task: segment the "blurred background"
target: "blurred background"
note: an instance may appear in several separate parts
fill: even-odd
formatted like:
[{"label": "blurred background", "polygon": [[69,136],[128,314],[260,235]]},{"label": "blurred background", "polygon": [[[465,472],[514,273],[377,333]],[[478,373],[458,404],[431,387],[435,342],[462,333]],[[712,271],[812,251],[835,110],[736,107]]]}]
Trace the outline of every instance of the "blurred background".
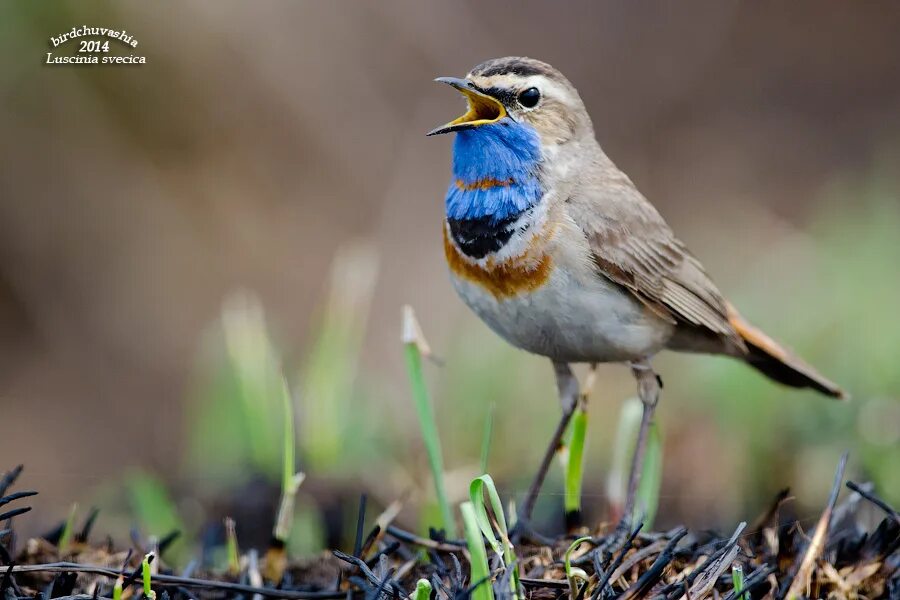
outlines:
[{"label": "blurred background", "polygon": [[[440,231],[452,140],[425,138],[423,132],[460,114],[462,100],[432,78],[460,74],[489,57],[518,54],[544,59],[562,70],[581,91],[604,149],[650,198],[744,314],[850,390],[854,400],[843,404],[773,385],[728,359],[664,355],[655,363],[666,384],[658,415],[665,451],[659,526],[725,527],[757,515],[780,489],[791,486],[799,515],[811,524],[823,504],[840,451],[851,450],[850,478],[872,480],[883,498],[900,503],[900,57],[900,5],[890,3],[705,1],[688,8],[667,2],[286,2],[207,2],[182,3],[0,3],[0,471],[25,462],[24,486],[42,491],[22,526],[33,533],[77,509],[101,508],[100,530],[122,536],[130,527],[180,527],[195,538],[227,513],[236,517],[241,538],[265,540],[277,496],[282,428],[278,402],[245,394],[235,382],[233,344],[222,323],[242,322],[270,336],[269,356],[284,367],[296,402],[299,464],[309,475],[301,490],[297,547],[309,551],[341,540],[363,490],[377,506],[404,499],[400,522],[419,530],[431,511],[430,478],[404,369],[400,333],[401,304],[412,303],[441,366],[425,365],[438,416],[451,494],[460,499],[478,466],[483,424],[493,405],[495,430],[488,465],[504,494],[521,499],[559,413],[549,365],[496,339],[455,297],[443,265]],[[602,519],[617,414],[635,388],[627,368],[603,367],[591,400],[585,498],[588,519]],[[125,67],[48,66],[49,37],[81,25],[123,28],[136,37],[147,65]],[[556,468],[538,507],[548,528],[561,524],[560,474]]]}]

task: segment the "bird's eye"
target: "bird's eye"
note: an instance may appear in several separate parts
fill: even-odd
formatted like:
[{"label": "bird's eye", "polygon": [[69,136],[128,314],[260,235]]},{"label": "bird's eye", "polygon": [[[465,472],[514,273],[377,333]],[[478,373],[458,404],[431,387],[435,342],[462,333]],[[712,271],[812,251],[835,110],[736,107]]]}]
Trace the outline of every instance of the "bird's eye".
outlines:
[{"label": "bird's eye", "polygon": [[520,105],[526,108],[532,108],[536,106],[540,99],[540,93],[538,89],[534,87],[531,87],[519,93],[517,100]]}]

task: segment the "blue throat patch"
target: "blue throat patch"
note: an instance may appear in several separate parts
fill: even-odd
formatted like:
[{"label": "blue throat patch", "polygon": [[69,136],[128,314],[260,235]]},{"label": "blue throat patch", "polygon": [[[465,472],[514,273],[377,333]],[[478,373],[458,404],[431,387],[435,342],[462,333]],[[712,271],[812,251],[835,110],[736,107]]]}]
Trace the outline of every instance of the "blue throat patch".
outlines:
[{"label": "blue throat patch", "polygon": [[538,172],[541,158],[540,141],[537,132],[530,126],[505,117],[497,123],[461,130],[456,133],[453,150],[452,179],[446,195],[446,215],[448,219],[463,220],[488,218],[496,222],[506,220],[534,206],[540,200],[542,193]]}]

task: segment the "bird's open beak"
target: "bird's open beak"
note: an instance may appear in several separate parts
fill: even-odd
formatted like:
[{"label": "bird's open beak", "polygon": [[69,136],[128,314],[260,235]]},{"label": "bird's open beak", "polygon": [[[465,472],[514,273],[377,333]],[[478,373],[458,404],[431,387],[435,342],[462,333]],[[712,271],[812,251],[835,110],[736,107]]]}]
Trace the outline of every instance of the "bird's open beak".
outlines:
[{"label": "bird's open beak", "polygon": [[507,116],[506,109],[500,101],[478,89],[472,82],[466,79],[449,77],[438,77],[435,81],[448,84],[456,89],[464,95],[468,103],[468,111],[463,115],[446,124],[434,129],[425,135],[429,136],[442,134],[476,127],[482,125],[494,123]]}]

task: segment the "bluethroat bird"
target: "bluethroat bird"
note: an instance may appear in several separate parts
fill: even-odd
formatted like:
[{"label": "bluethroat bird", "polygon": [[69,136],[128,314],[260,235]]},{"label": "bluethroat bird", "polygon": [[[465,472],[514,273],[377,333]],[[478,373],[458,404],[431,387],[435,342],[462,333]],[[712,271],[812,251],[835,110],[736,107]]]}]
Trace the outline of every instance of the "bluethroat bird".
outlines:
[{"label": "bluethroat bird", "polygon": [[542,61],[521,57],[492,59],[473,68],[465,78],[443,77],[436,79],[460,91],[467,101],[467,113],[427,134],[455,133],[451,180],[445,199],[444,248],[454,287],[466,304],[494,331],[515,346],[552,360],[564,414],[520,512],[521,519],[530,518],[535,499],[576,405],[579,390],[570,363],[627,362],[636,378],[643,411],[622,520],[633,513],[635,493],[642,466],[647,434],[662,384],[649,362],[662,349],[727,355],[742,360],[773,380],[792,387],[811,388],[831,397],[844,397],[841,389],[747,321],[724,299],[701,265],[627,176],[604,153],[595,138],[592,122],[576,89],[559,71]]}]

